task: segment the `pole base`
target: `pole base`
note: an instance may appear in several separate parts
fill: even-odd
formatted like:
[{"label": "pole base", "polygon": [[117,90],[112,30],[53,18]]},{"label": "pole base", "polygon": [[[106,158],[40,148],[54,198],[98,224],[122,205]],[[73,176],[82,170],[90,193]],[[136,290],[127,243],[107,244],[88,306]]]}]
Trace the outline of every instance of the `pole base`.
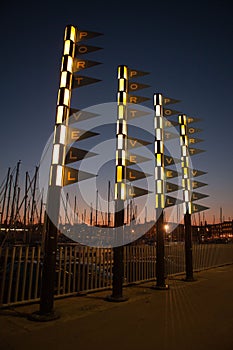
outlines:
[{"label": "pole base", "polygon": [[29,320],[37,322],[46,322],[55,320],[59,318],[60,318],[60,314],[54,311],[50,312],[51,313],[44,314],[40,313],[40,310],[29,315],[28,318]]},{"label": "pole base", "polygon": [[185,277],[187,278],[183,278],[182,281],[187,282],[193,282],[197,281],[197,279],[193,277]]},{"label": "pole base", "polygon": [[158,290],[168,290],[169,289],[169,285],[165,284],[163,285],[156,285],[151,287],[151,289]]},{"label": "pole base", "polygon": [[128,300],[128,298],[126,297],[121,296],[117,297],[113,296],[114,295],[110,295],[106,297],[105,300],[105,301],[114,302],[123,302]]}]

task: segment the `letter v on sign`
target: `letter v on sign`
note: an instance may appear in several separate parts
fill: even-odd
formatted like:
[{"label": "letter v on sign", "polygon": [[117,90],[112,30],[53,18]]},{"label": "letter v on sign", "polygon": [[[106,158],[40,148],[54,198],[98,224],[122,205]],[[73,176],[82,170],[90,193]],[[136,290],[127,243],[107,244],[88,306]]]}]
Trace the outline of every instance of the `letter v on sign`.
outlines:
[{"label": "letter v on sign", "polygon": [[137,148],[142,146],[146,146],[151,144],[151,142],[146,141],[139,139],[131,137],[128,137],[127,140],[127,148],[130,149]]},{"label": "letter v on sign", "polygon": [[69,118],[69,124],[72,124],[77,122],[82,121],[99,116],[100,116],[100,114],[89,112],[77,109],[72,108],[70,109]]},{"label": "letter v on sign", "polygon": [[181,163],[181,160],[177,158],[174,158],[170,156],[164,155],[164,165],[167,166],[175,164]]},{"label": "letter v on sign", "polygon": [[191,169],[191,176],[194,177],[201,176],[206,174],[208,173],[200,170],[195,169]]}]

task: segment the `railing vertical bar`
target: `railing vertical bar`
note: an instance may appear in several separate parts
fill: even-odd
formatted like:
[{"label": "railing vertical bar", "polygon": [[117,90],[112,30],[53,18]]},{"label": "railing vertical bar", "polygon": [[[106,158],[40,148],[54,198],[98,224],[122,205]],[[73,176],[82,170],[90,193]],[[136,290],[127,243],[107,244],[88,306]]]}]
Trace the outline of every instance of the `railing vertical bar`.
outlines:
[{"label": "railing vertical bar", "polygon": [[97,248],[92,248],[91,251],[91,269],[90,284],[90,289],[93,289],[94,275],[94,259],[95,249]]},{"label": "railing vertical bar", "polygon": [[16,247],[13,247],[11,258],[11,262],[9,278],[9,283],[7,297],[7,303],[10,303],[11,299],[12,284],[13,280],[14,268],[15,255]]},{"label": "railing vertical bar", "polygon": [[23,276],[22,291],[22,296],[21,298],[23,302],[24,300],[25,292],[26,282],[27,268],[28,262],[29,246],[26,246],[25,252],[24,267]]},{"label": "railing vertical bar", "polygon": [[41,246],[38,246],[37,249],[37,261],[36,272],[35,283],[34,298],[37,298],[38,294],[38,286],[41,276],[41,272],[40,274],[41,270],[40,268],[41,264],[40,260],[41,258]]},{"label": "railing vertical bar", "polygon": [[96,290],[98,286],[98,277],[97,279],[98,271],[98,265],[99,249],[101,249],[97,247],[96,249],[95,258],[95,274],[94,285]]},{"label": "railing vertical bar", "polygon": [[74,262],[73,267],[73,277],[72,292],[77,292],[76,285],[76,273],[77,257],[77,246],[74,246],[74,251],[73,264]]},{"label": "railing vertical bar", "polygon": [[128,261],[127,250],[127,246],[124,246],[124,282],[125,280],[127,284],[128,281]]},{"label": "railing vertical bar", "polygon": [[113,250],[111,247],[110,254],[110,273],[109,278],[110,282],[110,286],[112,286],[112,276],[113,262]]},{"label": "railing vertical bar", "polygon": [[86,247],[84,246],[82,250],[82,276],[81,283],[82,281],[81,289],[82,291],[85,290],[85,280],[86,276],[85,269],[85,261]]},{"label": "railing vertical bar", "polygon": [[62,265],[62,261],[63,249],[60,245],[59,250],[59,255],[58,270],[57,288],[57,294],[60,295],[61,293],[61,281]]},{"label": "railing vertical bar", "polygon": [[139,279],[139,250],[138,248],[140,247],[135,246],[136,252],[136,280],[134,281],[138,281]]},{"label": "railing vertical bar", "polygon": [[71,245],[69,248],[69,262],[68,277],[68,293],[70,293],[71,289],[71,284],[72,268],[72,251],[73,247]]},{"label": "railing vertical bar", "polygon": [[107,248],[105,249],[106,253],[106,264],[105,268],[103,272],[103,277],[105,281],[105,286],[108,286],[108,279],[109,263],[109,249]]},{"label": "railing vertical bar", "polygon": [[31,259],[29,276],[29,280],[28,295],[28,299],[31,299],[32,284],[33,276],[34,261],[35,251],[35,247],[32,247],[31,255]]},{"label": "railing vertical bar", "polygon": [[66,276],[67,278],[66,274],[67,258],[67,246],[65,246],[64,251],[64,256],[63,271],[63,283],[62,294],[65,294],[66,292]]},{"label": "railing vertical bar", "polygon": [[18,301],[18,292],[19,288],[20,274],[21,261],[22,255],[22,248],[24,247],[20,246],[19,246],[17,250],[18,250],[18,262],[16,278],[16,284],[14,296],[14,302]]},{"label": "railing vertical bar", "polygon": [[90,265],[90,248],[91,247],[87,246],[87,260],[86,258],[87,263],[86,266],[87,264],[86,272],[87,270],[86,275],[87,273],[86,280],[86,285],[85,289],[88,290],[89,290],[90,286],[89,288],[90,284],[90,271],[89,273]]},{"label": "railing vertical bar", "polygon": [[78,248],[78,267],[77,282],[77,291],[80,292],[82,287],[81,282],[81,275],[80,277],[81,273],[81,249],[82,249],[80,245]]},{"label": "railing vertical bar", "polygon": [[[9,248],[7,247],[5,251],[5,254],[3,267],[2,282],[1,289],[0,300],[0,304],[3,304],[4,302],[5,283],[6,278],[7,264],[8,260]],[[1,250],[1,254],[2,256],[2,252]]]}]

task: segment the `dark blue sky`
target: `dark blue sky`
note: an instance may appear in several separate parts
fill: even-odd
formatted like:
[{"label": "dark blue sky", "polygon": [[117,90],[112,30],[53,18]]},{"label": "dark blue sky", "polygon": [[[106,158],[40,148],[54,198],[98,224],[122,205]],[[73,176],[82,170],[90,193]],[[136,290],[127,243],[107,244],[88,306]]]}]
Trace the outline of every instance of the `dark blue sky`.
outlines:
[{"label": "dark blue sky", "polygon": [[[133,2],[127,1],[106,2],[98,1],[65,1],[18,2],[13,1],[1,3],[1,100],[0,179],[4,177],[9,166],[13,167],[20,158],[22,160],[21,175],[27,170],[32,172],[39,161],[45,144],[53,130],[64,29],[67,24],[74,24],[80,29],[101,32],[105,34],[88,42],[104,49],[89,55],[88,59],[102,62],[102,65],[85,71],[84,75],[102,79],[101,83],[91,85],[74,92],[72,100],[72,107],[82,108],[99,103],[115,101],[117,85],[116,80],[116,68],[120,63],[151,73],[139,81],[149,84],[151,88],[140,91],[140,95],[152,97],[154,92],[161,92],[166,95],[182,101],[173,107],[189,115],[203,119],[196,126],[204,130],[196,136],[206,140],[196,146],[207,151],[193,158],[194,167],[203,170],[208,171],[208,175],[198,179],[209,183],[204,192],[209,194],[210,198],[201,202],[205,205],[211,206],[210,217],[214,214],[219,218],[219,207],[223,206],[223,214],[226,218],[233,217],[233,194],[232,175],[233,171],[232,152],[233,140],[232,136],[233,124],[233,69],[232,65],[233,51],[232,41],[233,37],[232,2],[224,0],[218,1],[152,1]],[[152,108],[152,101],[144,104]]]}]

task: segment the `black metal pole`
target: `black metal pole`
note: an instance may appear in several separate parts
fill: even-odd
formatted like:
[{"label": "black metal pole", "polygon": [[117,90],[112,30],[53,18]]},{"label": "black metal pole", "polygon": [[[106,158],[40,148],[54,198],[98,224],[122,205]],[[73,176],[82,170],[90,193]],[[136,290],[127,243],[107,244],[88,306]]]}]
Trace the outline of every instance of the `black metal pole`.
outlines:
[{"label": "black metal pole", "polygon": [[55,281],[56,259],[57,248],[58,228],[58,222],[60,206],[60,187],[51,186],[48,188],[47,203],[47,207],[46,209],[47,213],[54,213],[54,220],[56,217],[57,221],[52,222],[49,216],[46,213],[46,231],[44,247],[43,268],[42,280],[40,298],[40,308],[38,312],[35,312],[29,315],[29,319],[35,321],[48,321],[53,320],[59,318],[59,314],[54,310],[54,291]]},{"label": "black metal pole", "polygon": [[71,99],[72,81],[72,72],[75,53],[75,47],[77,39],[77,28],[70,25],[65,28],[63,52],[61,71],[61,78],[58,92],[53,147],[53,152],[51,161],[49,187],[48,186],[46,216],[46,235],[45,240],[41,291],[40,300],[40,308],[38,312],[36,312],[29,316],[30,319],[36,321],[48,321],[58,318],[59,316],[54,310],[54,290],[55,282],[56,260],[59,218],[60,216],[60,197],[63,184],[64,155],[66,154],[66,142],[61,135],[66,137],[67,131],[66,122],[69,116]]},{"label": "black metal pole", "polygon": [[165,232],[164,223],[164,212],[162,209],[161,214],[159,209],[157,209],[157,216],[155,217],[158,217],[156,224],[156,284],[153,288],[160,290],[165,290],[169,288],[165,280],[165,257],[164,236]]},{"label": "black metal pole", "polygon": [[193,266],[192,247],[192,233],[191,218],[191,214],[190,214],[187,212],[184,216],[185,239],[185,262],[186,274],[185,281],[191,282],[195,280],[193,276]]},{"label": "black metal pole", "polygon": [[117,246],[113,248],[113,273],[112,290],[112,294],[106,298],[107,301],[118,302],[122,302],[128,300],[128,298],[124,297],[123,294],[124,269],[124,248],[123,244],[124,240],[123,238],[124,222],[124,200],[117,200],[115,204],[115,220],[116,238],[116,242]]}]

